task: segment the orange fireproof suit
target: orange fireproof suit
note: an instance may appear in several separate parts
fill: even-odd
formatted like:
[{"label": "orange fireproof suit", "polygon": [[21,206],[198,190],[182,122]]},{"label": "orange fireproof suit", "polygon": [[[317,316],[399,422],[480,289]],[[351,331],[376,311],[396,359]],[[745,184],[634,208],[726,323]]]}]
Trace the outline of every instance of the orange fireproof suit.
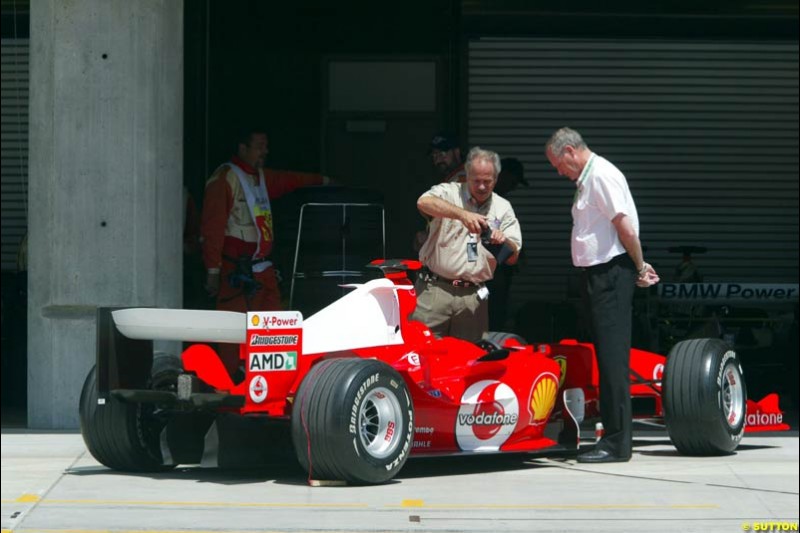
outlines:
[{"label": "orange fireproof suit", "polygon": [[[255,223],[238,175],[229,165],[223,165],[207,180],[202,214],[201,229],[203,260],[208,273],[220,272],[220,281],[216,309],[242,312],[279,310],[281,306],[279,289],[274,267],[270,266],[259,271],[258,264],[268,261],[273,245],[272,221],[271,212],[265,213],[266,222],[259,227]],[[323,184],[323,175],[263,169],[263,174],[269,198],[274,199],[301,187]],[[220,354],[230,372],[238,366],[238,347],[231,345],[221,345]],[[230,161],[242,169],[255,187],[260,184],[258,171],[234,155]],[[260,240],[261,246],[257,257],[253,258]]]}]

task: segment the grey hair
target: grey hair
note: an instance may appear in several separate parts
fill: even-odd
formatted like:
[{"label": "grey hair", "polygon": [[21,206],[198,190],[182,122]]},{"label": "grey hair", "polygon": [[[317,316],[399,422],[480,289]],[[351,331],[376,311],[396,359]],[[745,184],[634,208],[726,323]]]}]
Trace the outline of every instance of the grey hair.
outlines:
[{"label": "grey hair", "polygon": [[494,167],[494,177],[496,180],[501,171],[501,162],[498,153],[480,148],[479,146],[475,146],[467,154],[465,165],[465,170],[469,176],[474,160],[484,160],[492,163]]},{"label": "grey hair", "polygon": [[583,148],[587,148],[587,146],[581,135],[576,131],[568,127],[562,127],[552,135],[545,145],[545,153],[548,149],[555,156],[561,156],[564,150],[568,145],[578,149]]}]

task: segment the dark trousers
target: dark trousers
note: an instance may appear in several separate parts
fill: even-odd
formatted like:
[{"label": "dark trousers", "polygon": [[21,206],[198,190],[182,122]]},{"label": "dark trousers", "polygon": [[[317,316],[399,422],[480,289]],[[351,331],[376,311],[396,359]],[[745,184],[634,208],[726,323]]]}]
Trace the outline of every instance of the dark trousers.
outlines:
[{"label": "dark trousers", "polygon": [[603,264],[584,269],[584,279],[599,372],[600,385],[599,390],[600,411],[605,433],[599,446],[617,456],[630,456],[632,443],[632,422],[629,368],[632,326],[632,304],[636,278],[636,268],[628,254],[622,254]]},{"label": "dark trousers", "polygon": [[508,312],[510,289],[516,267],[503,264],[498,264],[494,273],[493,279],[486,282],[486,285],[489,290],[488,308],[489,318],[489,331],[501,332],[507,330],[506,323]]}]

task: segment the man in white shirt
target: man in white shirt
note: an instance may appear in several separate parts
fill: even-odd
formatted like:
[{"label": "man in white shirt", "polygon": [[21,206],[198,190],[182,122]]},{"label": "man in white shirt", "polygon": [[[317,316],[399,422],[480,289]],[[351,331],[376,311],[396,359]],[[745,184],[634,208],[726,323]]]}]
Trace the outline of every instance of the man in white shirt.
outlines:
[{"label": "man in white shirt", "polygon": [[545,145],[546,156],[557,172],[575,182],[577,187],[572,206],[573,225],[571,243],[573,265],[583,270],[583,280],[587,294],[600,379],[600,410],[605,433],[595,448],[578,456],[578,462],[596,463],[629,461],[631,457],[632,425],[629,372],[632,319],[632,301],[635,286],[647,287],[659,281],[654,268],[644,261],[639,236],[639,223],[637,211],[625,177],[613,164],[590,150],[578,132],[568,128],[561,128],[552,135]]}]

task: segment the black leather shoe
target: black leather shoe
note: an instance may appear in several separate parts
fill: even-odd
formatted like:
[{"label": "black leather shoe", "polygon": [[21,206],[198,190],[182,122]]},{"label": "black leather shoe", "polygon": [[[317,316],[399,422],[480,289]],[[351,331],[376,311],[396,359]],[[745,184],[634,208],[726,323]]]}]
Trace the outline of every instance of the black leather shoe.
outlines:
[{"label": "black leather shoe", "polygon": [[577,455],[577,462],[582,463],[599,463],[622,462],[627,462],[631,459],[630,455],[626,456],[617,456],[608,451],[601,449],[593,449],[593,450]]}]

